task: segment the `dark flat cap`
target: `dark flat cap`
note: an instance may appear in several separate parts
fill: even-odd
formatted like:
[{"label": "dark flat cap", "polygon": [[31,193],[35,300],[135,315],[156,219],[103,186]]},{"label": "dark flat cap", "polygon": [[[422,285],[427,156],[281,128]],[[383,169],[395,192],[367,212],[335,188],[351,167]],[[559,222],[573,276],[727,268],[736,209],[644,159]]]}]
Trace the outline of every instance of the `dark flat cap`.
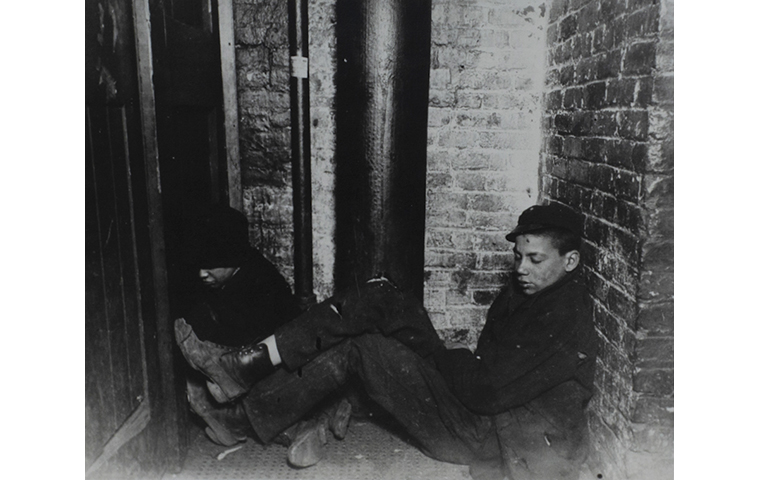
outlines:
[{"label": "dark flat cap", "polygon": [[514,242],[518,235],[537,231],[549,228],[559,228],[567,230],[579,236],[582,236],[583,230],[583,216],[568,207],[555,203],[547,205],[536,205],[528,208],[521,214],[518,220],[518,224],[506,237],[507,241]]}]

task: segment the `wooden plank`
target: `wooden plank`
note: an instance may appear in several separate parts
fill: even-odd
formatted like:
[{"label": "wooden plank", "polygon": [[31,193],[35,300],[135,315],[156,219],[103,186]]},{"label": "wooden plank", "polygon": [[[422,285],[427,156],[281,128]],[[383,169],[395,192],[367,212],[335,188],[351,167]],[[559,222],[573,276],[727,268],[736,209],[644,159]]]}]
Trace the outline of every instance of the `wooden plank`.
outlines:
[{"label": "wooden plank", "polygon": [[95,459],[86,469],[86,476],[91,475],[98,470],[123,446],[147,427],[151,417],[149,403],[145,401],[138,405],[130,415],[119,427],[114,434],[105,444]]},{"label": "wooden plank", "polygon": [[144,357],[143,339],[141,333],[142,318],[140,304],[140,293],[137,266],[138,262],[134,234],[134,218],[132,208],[132,180],[129,165],[130,156],[126,112],[125,107],[109,108],[109,120],[112,130],[112,140],[114,187],[113,192],[118,219],[117,226],[117,236],[119,256],[122,304],[120,327],[126,348],[124,355],[126,362],[126,387],[130,408],[134,408],[147,394],[147,384],[146,373],[143,365]]},{"label": "wooden plank", "polygon": [[141,116],[145,197],[147,201],[147,211],[143,212],[146,216],[148,228],[149,251],[152,267],[151,278],[153,304],[145,307],[153,313],[150,330],[156,332],[156,342],[150,352],[146,352],[146,357],[156,349],[159,371],[161,401],[158,414],[161,418],[162,439],[161,448],[167,466],[176,472],[180,467],[183,456],[178,405],[179,401],[174,370],[172,322],[169,315],[168,288],[165,259],[164,224],[160,180],[155,97],[153,81],[153,59],[150,29],[150,12],[148,0],[132,0],[139,99],[139,108]]},{"label": "wooden plank", "polygon": [[234,27],[233,0],[219,0],[218,14],[219,18],[219,32],[223,101],[226,149],[227,155],[227,176],[229,203],[233,207],[239,210],[243,210],[239,143],[236,63],[234,41]]},{"label": "wooden plank", "polygon": [[119,126],[112,123],[108,106],[104,115],[107,150],[95,154],[95,164],[96,180],[101,187],[98,194],[101,235],[101,245],[104,271],[103,280],[105,295],[106,324],[102,327],[107,329],[111,367],[110,373],[118,422],[120,422],[129,415],[133,408],[130,396],[128,362],[129,348],[124,333],[124,316],[125,300],[123,292],[123,265],[121,259],[121,219],[119,213],[119,183],[115,172],[117,157],[123,154],[119,145],[120,130]]},{"label": "wooden plank", "polygon": [[91,120],[91,108],[86,108],[86,184],[85,195],[86,251],[86,290],[85,341],[86,433],[86,460],[90,461],[97,447],[105,442],[110,434],[116,428],[113,392],[108,374],[110,367],[108,356],[109,348],[105,332],[101,327],[105,322],[105,312],[103,308],[105,301],[104,289],[102,283],[103,269],[98,210],[97,186],[95,176],[93,153],[97,126]]},{"label": "wooden plank", "polygon": [[101,341],[93,353],[93,370],[92,375],[96,377],[103,401],[109,410],[109,418],[107,422],[109,430],[117,427],[121,420],[116,420],[119,411],[123,410],[122,403],[117,397],[113,374],[114,358],[110,336],[111,330],[109,326],[114,312],[114,304],[109,295],[109,284],[114,279],[111,274],[113,263],[105,246],[112,244],[109,237],[110,211],[112,210],[107,193],[110,186],[110,175],[107,171],[110,163],[106,106],[96,106],[89,109],[91,152],[90,166],[92,174],[93,193],[94,198],[89,201],[95,205],[94,232],[90,232],[90,238],[97,253],[97,262],[93,265],[94,270],[90,272],[92,284],[88,288],[91,295],[91,314],[88,319],[88,332],[94,341]]}]

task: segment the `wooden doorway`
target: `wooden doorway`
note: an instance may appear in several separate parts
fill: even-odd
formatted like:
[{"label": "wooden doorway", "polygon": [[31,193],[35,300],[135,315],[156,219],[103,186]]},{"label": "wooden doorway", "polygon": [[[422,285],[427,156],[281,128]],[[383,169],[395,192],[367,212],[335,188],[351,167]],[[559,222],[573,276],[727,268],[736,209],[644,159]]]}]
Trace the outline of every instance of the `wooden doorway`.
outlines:
[{"label": "wooden doorway", "polygon": [[[172,282],[176,268],[177,240],[175,207],[187,200],[226,201],[240,206],[236,110],[231,0],[207,1],[113,0],[86,0],[86,260],[86,477],[155,478],[179,468],[186,448],[187,408],[173,351],[172,313],[181,283]],[[191,7],[210,13],[200,17],[202,36],[195,35],[198,19]],[[203,66],[193,76],[188,69],[194,65]],[[222,57],[233,55],[222,69]]]}]

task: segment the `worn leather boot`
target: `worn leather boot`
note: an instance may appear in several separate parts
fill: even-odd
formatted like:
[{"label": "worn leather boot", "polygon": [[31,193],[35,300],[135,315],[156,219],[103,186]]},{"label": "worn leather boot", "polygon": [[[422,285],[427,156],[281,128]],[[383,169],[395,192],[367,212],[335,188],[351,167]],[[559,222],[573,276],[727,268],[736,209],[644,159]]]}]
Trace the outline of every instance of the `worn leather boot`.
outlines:
[{"label": "worn leather boot", "polygon": [[209,385],[210,392],[218,402],[223,403],[236,399],[247,392],[253,384],[272,373],[275,369],[271,362],[266,345],[262,344],[255,344],[240,348],[225,347],[212,342],[200,341],[191,328],[183,318],[175,320],[175,337],[181,352],[191,367],[207,376],[216,386]]},{"label": "worn leather boot", "polygon": [[299,423],[297,427],[295,438],[289,446],[287,454],[288,463],[294,467],[302,468],[311,466],[319,462],[325,456],[325,447],[327,443],[327,418],[320,418],[320,419],[304,421]]},{"label": "worn leather boot", "polygon": [[341,401],[330,415],[328,424],[330,430],[336,438],[340,440],[344,439],[347,433],[352,413],[352,404],[345,398],[341,400]]},{"label": "worn leather boot", "polygon": [[208,397],[204,385],[193,381],[187,381],[187,396],[190,407],[193,412],[200,416],[207,426],[205,430],[208,437],[215,443],[225,446],[231,446],[246,441],[247,437],[246,430],[250,429],[247,425],[248,420],[241,405],[214,405]]}]

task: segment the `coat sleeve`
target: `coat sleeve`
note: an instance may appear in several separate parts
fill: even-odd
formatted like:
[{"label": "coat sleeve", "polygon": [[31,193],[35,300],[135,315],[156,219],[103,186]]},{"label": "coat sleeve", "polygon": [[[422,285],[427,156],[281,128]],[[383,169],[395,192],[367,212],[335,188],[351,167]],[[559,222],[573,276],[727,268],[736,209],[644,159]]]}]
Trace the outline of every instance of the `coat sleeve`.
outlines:
[{"label": "coat sleeve", "polygon": [[536,318],[524,332],[507,340],[502,339],[478,350],[478,356],[465,349],[439,351],[435,357],[436,365],[454,393],[464,405],[474,412],[485,415],[495,415],[513,407],[525,404],[545,391],[568,380],[573,379],[579,366],[590,357],[584,351],[582,325],[585,313],[576,307],[545,312],[544,318]]}]

